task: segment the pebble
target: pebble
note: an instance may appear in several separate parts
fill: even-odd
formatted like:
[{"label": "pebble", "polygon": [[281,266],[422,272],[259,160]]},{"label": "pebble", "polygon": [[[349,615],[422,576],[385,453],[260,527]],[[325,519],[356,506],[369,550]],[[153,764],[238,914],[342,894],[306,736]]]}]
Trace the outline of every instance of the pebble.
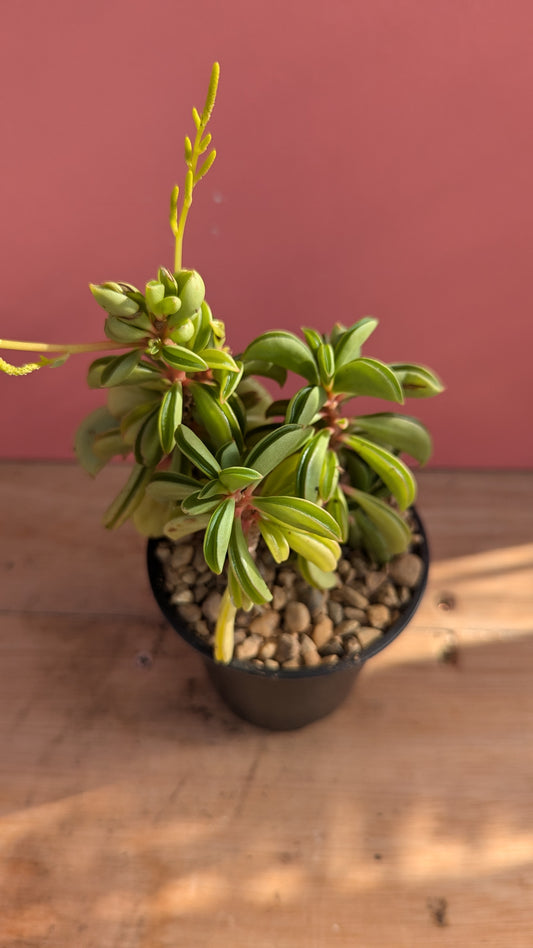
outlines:
[{"label": "pebble", "polygon": [[284,664],[288,661],[297,660],[299,655],[299,642],[297,636],[287,633],[283,633],[279,638],[275,654],[275,659],[279,662]]},{"label": "pebble", "polygon": [[194,602],[186,602],[181,605],[179,612],[184,620],[185,621],[192,624],[197,622],[201,619],[202,613],[201,607]]},{"label": "pebble", "polygon": [[235,650],[236,658],[243,661],[252,659],[257,657],[263,640],[260,635],[250,635],[245,637],[242,643],[238,644]]},{"label": "pebble", "polygon": [[378,570],[373,570],[367,573],[365,584],[368,596],[373,596],[376,592],[380,588],[387,578],[386,573]]},{"label": "pebble", "polygon": [[304,665],[308,667],[313,667],[321,664],[321,659],[316,645],[312,639],[307,635],[303,635],[300,645],[300,652]]},{"label": "pebble", "polygon": [[385,629],[390,624],[391,618],[390,610],[388,606],[379,603],[368,606],[367,613],[368,624],[376,629],[381,630]]},{"label": "pebble", "polygon": [[323,611],[325,603],[325,598],[324,591],[312,587],[306,586],[299,590],[299,598],[307,607],[312,617]]},{"label": "pebble", "polygon": [[332,619],[328,617],[325,617],[321,619],[314,625],[312,633],[312,640],[317,649],[321,649],[333,636],[334,627]]},{"label": "pebble", "polygon": [[284,615],[284,627],[287,632],[292,633],[300,633],[306,631],[309,627],[311,623],[311,618],[308,607],[303,603],[298,601],[290,601],[287,605]]},{"label": "pebble", "polygon": [[270,659],[265,659],[264,663],[264,667],[271,670],[276,670],[280,668],[279,662],[273,659],[269,658]]},{"label": "pebble", "polygon": [[185,588],[187,589],[179,589],[174,592],[170,598],[171,603],[178,605],[186,603],[192,603],[194,600],[194,595],[193,590]]},{"label": "pebble", "polygon": [[221,606],[222,598],[221,594],[217,592],[212,592],[207,597],[202,604],[202,611],[204,616],[213,623],[217,621]]},{"label": "pebble", "polygon": [[376,597],[376,602],[387,606],[391,608],[397,607],[400,602],[397,590],[391,581],[386,581],[378,590]]},{"label": "pebble", "polygon": [[327,604],[327,610],[332,622],[336,625],[343,620],[344,611],[341,603],[334,600],[330,599]]},{"label": "pebble", "polygon": [[369,602],[368,598],[355,588],[351,587],[343,587],[340,591],[341,594],[340,601],[346,605],[355,607],[360,609],[364,609],[368,606]]},{"label": "pebble", "polygon": [[352,657],[357,655],[361,652],[362,648],[361,644],[358,638],[354,636],[350,636],[343,641],[344,649],[346,654]]},{"label": "pebble", "polygon": [[362,627],[357,630],[357,637],[363,648],[365,648],[377,639],[381,637],[381,632],[373,627],[365,626],[367,627]]},{"label": "pebble", "polygon": [[173,568],[179,568],[189,564],[193,558],[194,552],[194,547],[190,544],[178,543],[175,547],[172,553],[170,562]]},{"label": "pebble", "polygon": [[286,606],[287,602],[287,593],[286,589],[282,586],[278,585],[274,585],[271,590],[273,595],[272,604],[272,608],[277,611],[281,610]]},{"label": "pebble", "polygon": [[417,585],[421,577],[423,566],[423,561],[418,555],[411,553],[404,553],[391,561],[389,568],[389,575],[395,583],[401,586],[406,586],[412,589]]},{"label": "pebble", "polygon": [[341,637],[349,636],[355,634],[359,629],[361,624],[359,620],[353,619],[347,619],[340,622],[336,628],[336,633]]},{"label": "pebble", "polygon": [[276,652],[277,648],[277,642],[273,639],[262,643],[259,652],[259,657],[263,660],[265,660],[273,658]]},{"label": "pebble", "polygon": [[265,638],[271,636],[279,624],[279,616],[278,612],[272,609],[267,609],[260,615],[250,621],[249,629],[252,634],[258,634]]},{"label": "pebble", "polygon": [[347,619],[354,619],[361,623],[366,623],[366,610],[357,608],[352,606],[346,606],[344,609],[344,617]]},{"label": "pebble", "polygon": [[332,655],[336,655],[340,657],[344,655],[344,649],[342,639],[338,635],[333,637],[327,642],[319,650],[321,656],[324,657]]}]

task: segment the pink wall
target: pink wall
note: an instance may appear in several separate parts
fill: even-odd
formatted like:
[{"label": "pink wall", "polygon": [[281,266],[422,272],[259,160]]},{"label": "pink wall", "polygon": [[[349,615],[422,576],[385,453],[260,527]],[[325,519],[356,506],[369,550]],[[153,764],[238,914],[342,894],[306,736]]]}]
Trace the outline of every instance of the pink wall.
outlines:
[{"label": "pink wall", "polygon": [[[196,201],[186,240],[184,263],[203,272],[213,310],[226,320],[235,350],[259,330],[308,324],[325,330],[334,318],[349,322],[371,312],[381,320],[370,355],[392,360],[419,360],[437,369],[449,387],[444,397],[408,406],[432,425],[436,465],[533,466],[531,423],[533,148],[531,40],[533,11],[529,0],[450,0],[428,3],[417,0],[267,0],[199,0],[195,3],[130,0],[18,0],[3,9],[0,48],[2,103],[1,247],[2,289],[0,336],[69,341],[102,337],[100,311],[87,291],[88,280],[122,279],[143,284],[161,263],[171,263],[172,244],[166,221],[169,189],[182,178],[182,136],[190,127],[190,105],[201,106],[212,61],[219,58],[223,74],[213,126],[219,157]],[[74,425],[102,396],[85,391],[81,360],[72,360],[66,367],[24,379],[0,378],[0,451],[7,457],[70,457]]]}]

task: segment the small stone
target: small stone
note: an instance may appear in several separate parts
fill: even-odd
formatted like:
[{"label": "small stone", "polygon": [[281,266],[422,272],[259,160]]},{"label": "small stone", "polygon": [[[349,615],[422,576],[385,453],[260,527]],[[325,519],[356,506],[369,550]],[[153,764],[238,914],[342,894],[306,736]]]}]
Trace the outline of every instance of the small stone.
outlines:
[{"label": "small stone", "polygon": [[305,586],[300,594],[300,598],[308,608],[311,616],[315,617],[319,613],[323,611],[325,602],[325,596],[323,591],[310,586]]},{"label": "small stone", "polygon": [[334,636],[320,648],[320,656],[336,655],[340,657],[344,654],[344,649],[342,640],[340,636]]},{"label": "small stone", "polygon": [[216,592],[212,592],[207,597],[202,604],[202,611],[204,616],[213,623],[216,623],[220,612],[222,597],[220,593]]},{"label": "small stone", "polygon": [[296,574],[292,570],[284,569],[279,571],[277,577],[278,583],[287,589],[290,589],[294,584],[296,578]]},{"label": "small stone", "polygon": [[249,612],[239,611],[237,613],[235,621],[235,625],[239,627],[248,628],[252,617]]},{"label": "small stone", "polygon": [[208,592],[208,587],[203,584],[196,584],[194,587],[194,597],[196,602],[201,603],[206,596]]},{"label": "small stone", "polygon": [[360,626],[360,622],[356,619],[347,619],[337,625],[336,629],[336,633],[341,637],[349,636],[355,634],[359,630]]},{"label": "small stone", "polygon": [[243,661],[250,660],[257,657],[262,643],[262,637],[258,635],[250,635],[245,638],[243,642],[237,645],[235,653],[237,659]]},{"label": "small stone", "polygon": [[204,638],[208,638],[211,634],[207,623],[202,618],[195,623],[194,629],[196,634],[200,637]]},{"label": "small stone", "polygon": [[200,572],[205,571],[206,567],[205,559],[203,555],[203,550],[202,545],[198,546],[194,555],[193,562],[193,566]]},{"label": "small stone", "polygon": [[171,603],[178,605],[185,603],[192,603],[194,600],[194,594],[192,590],[186,588],[184,589],[178,589],[171,595],[170,599]]},{"label": "small stone", "polygon": [[322,664],[325,665],[334,665],[338,663],[339,661],[339,656],[335,654],[330,655],[326,656],[322,659]]},{"label": "small stone", "polygon": [[314,626],[312,632],[312,639],[317,649],[321,649],[333,636],[334,628],[332,619],[328,617],[322,617]]},{"label": "small stone", "polygon": [[347,619],[354,619],[361,623],[366,623],[366,610],[357,608],[352,606],[346,606],[344,609],[344,617]]},{"label": "small stone", "polygon": [[404,605],[409,602],[412,596],[411,590],[406,586],[402,586],[399,591],[399,599],[400,605]]},{"label": "small stone", "polygon": [[344,611],[341,603],[334,600],[330,599],[327,604],[327,611],[334,625],[336,625],[342,621],[344,616]]},{"label": "small stone", "polygon": [[283,662],[283,668],[286,669],[296,669],[300,668],[300,663],[299,659],[290,659],[285,662]]},{"label": "small stone", "polygon": [[421,558],[415,554],[411,553],[404,553],[392,560],[389,566],[389,574],[392,580],[397,584],[401,586],[406,586],[412,589],[417,585],[421,577],[423,568],[423,562]]},{"label": "small stone", "polygon": [[192,624],[201,619],[202,613],[200,606],[193,602],[185,602],[180,606],[179,612],[182,618],[187,622]]},{"label": "small stone", "polygon": [[271,590],[273,598],[272,601],[272,608],[277,611],[281,610],[286,606],[287,602],[287,592],[285,588],[279,585],[273,585]]},{"label": "small stone", "polygon": [[362,648],[359,639],[354,636],[347,637],[343,642],[345,654],[350,657],[354,657],[360,653]]},{"label": "small stone", "polygon": [[290,601],[286,607],[284,617],[284,627],[287,632],[292,633],[300,633],[306,631],[309,627],[311,623],[311,619],[309,611],[307,607],[304,603],[297,601]]},{"label": "small stone", "polygon": [[367,573],[365,584],[368,596],[373,596],[380,588],[387,578],[386,573],[379,570],[372,570]]},{"label": "small stone", "polygon": [[262,643],[259,652],[259,658],[265,661],[274,657],[277,649],[277,642],[273,639]]},{"label": "small stone", "polygon": [[352,587],[344,587],[341,591],[342,593],[342,597],[341,601],[346,605],[361,609],[365,609],[368,605],[368,598],[361,592],[357,589]]},{"label": "small stone", "polygon": [[354,568],[347,559],[341,559],[337,566],[337,571],[344,583],[348,583],[356,577],[356,572]]},{"label": "small stone", "polygon": [[171,564],[173,568],[179,568],[189,564],[193,558],[194,552],[194,547],[190,544],[177,544],[175,547],[171,557]]},{"label": "small stone", "polygon": [[317,647],[310,637],[306,635],[303,635],[300,645],[300,650],[302,659],[305,666],[312,667],[319,665],[321,662]]},{"label": "small stone", "polygon": [[190,568],[183,572],[181,576],[181,580],[189,585],[194,585],[197,578],[197,573],[195,569]]},{"label": "small stone", "polygon": [[246,630],[242,628],[236,628],[234,631],[234,644],[237,645],[243,642],[246,638]]},{"label": "small stone", "polygon": [[164,543],[160,543],[156,549],[156,555],[160,562],[165,563],[169,561],[171,555],[171,551],[168,545]]},{"label": "small stone", "polygon": [[269,565],[268,566],[263,563],[261,563],[259,567],[262,576],[267,585],[271,585],[276,575],[276,571],[274,567]]},{"label": "small stone", "polygon": [[377,604],[371,605],[367,608],[367,616],[368,624],[376,629],[383,630],[390,624],[391,618],[390,609],[385,605],[378,603]]},{"label": "small stone", "polygon": [[376,598],[376,602],[387,606],[391,608],[397,607],[400,602],[396,588],[390,581],[386,581],[377,592]]},{"label": "small stone", "polygon": [[252,619],[249,626],[251,633],[258,634],[266,638],[272,635],[272,634],[279,625],[279,615],[274,609],[266,609],[262,614]]},{"label": "small stone", "polygon": [[279,669],[280,666],[278,661],[268,658],[270,659],[265,659],[264,664],[265,668],[273,671]]},{"label": "small stone", "polygon": [[299,653],[299,642],[297,636],[287,633],[283,633],[279,638],[275,654],[275,659],[279,662],[284,664],[289,661],[298,659]]},{"label": "small stone", "polygon": [[362,627],[357,630],[357,637],[363,648],[365,648],[375,641],[381,638],[381,633],[373,627],[365,626],[367,627]]}]

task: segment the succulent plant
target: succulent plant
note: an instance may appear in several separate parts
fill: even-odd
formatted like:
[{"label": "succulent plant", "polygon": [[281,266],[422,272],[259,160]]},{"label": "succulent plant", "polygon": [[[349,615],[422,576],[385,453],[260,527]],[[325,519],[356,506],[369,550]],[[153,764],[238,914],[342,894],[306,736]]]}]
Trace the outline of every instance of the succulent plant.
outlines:
[{"label": "succulent plant", "polygon": [[[267,602],[273,597],[254,559],[260,537],[278,564],[292,557],[306,581],[323,589],[333,585],[342,542],[366,549],[375,562],[384,562],[409,547],[412,532],[405,514],[416,498],[416,483],[402,453],[424,465],[432,452],[429,431],[414,417],[394,412],[356,415],[352,412],[355,397],[370,396],[402,405],[406,397],[430,397],[443,389],[436,375],[423,365],[387,363],[362,355],[362,348],[377,326],[377,320],[367,316],[348,328],[336,323],[328,334],[304,327],[302,338],[283,330],[268,331],[252,341],[240,356],[230,353],[224,324],[213,317],[199,272],[182,267],[183,234],[195,187],[212,166],[216,154],[206,129],[216,98],[220,67],[214,64],[203,112],[193,109],[195,138],[185,137],[186,172],[182,200],[177,185],[170,196],[170,225],[175,241],[174,269],[161,268],[142,290],[124,281],[89,285],[94,298],[106,313],[104,341],[89,344],[57,345],[0,340],[0,347],[40,353],[39,361],[16,367],[0,359],[0,368],[12,375],[24,375],[44,365],[56,365],[75,352],[108,351],[89,366],[88,385],[107,390],[107,404],[88,415],[77,432],[74,448],[83,467],[94,476],[115,456],[133,459],[127,481],[104,515],[105,527],[116,528],[131,517],[141,534],[178,539],[201,532],[206,565],[216,574],[226,573],[227,583],[215,635],[215,658],[228,663],[233,654],[233,626],[236,610]],[[302,386],[290,397],[274,401],[257,378],[266,377],[284,385],[289,371],[302,378]]]}]

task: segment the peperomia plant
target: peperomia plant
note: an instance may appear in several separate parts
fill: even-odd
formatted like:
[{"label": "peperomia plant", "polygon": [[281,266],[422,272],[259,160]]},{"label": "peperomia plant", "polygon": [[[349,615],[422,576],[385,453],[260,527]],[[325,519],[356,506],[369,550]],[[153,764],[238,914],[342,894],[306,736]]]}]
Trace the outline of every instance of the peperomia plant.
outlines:
[{"label": "peperomia plant", "polygon": [[[428,397],[443,389],[431,370],[414,364],[388,364],[362,355],[362,348],[378,324],[368,316],[348,328],[337,323],[328,334],[304,328],[304,340],[284,330],[269,331],[252,341],[241,356],[232,356],[223,323],[213,317],[199,272],[182,267],[184,229],[196,186],[216,159],[207,127],[216,98],[220,67],[214,64],[203,112],[193,109],[195,138],[185,137],[186,172],[182,198],[176,185],[171,194],[170,223],[175,242],[174,269],[161,268],[143,291],[124,281],[89,285],[96,301],[106,312],[104,341],[87,344],[57,345],[1,340],[0,347],[40,353],[39,360],[17,367],[0,359],[0,368],[12,375],[24,375],[44,365],[55,365],[76,352],[122,350],[96,358],[88,372],[88,385],[107,390],[107,404],[88,415],[77,432],[75,447],[80,463],[94,476],[114,457],[130,458],[133,464],[125,485],[104,514],[105,527],[116,528],[131,517],[141,534],[179,540],[194,533],[203,533],[203,554],[209,570],[228,578],[215,631],[215,657],[224,663],[232,660],[235,611],[266,603],[273,597],[256,563],[256,548],[261,538],[278,564],[292,558],[307,582],[322,589],[333,586],[341,542],[366,549],[375,561],[384,562],[410,545],[411,531],[406,514],[417,494],[413,473],[399,455],[407,454],[423,465],[432,453],[430,435],[417,419],[399,413],[353,414],[351,409],[356,396],[371,396],[402,404],[406,397]],[[303,384],[290,398],[274,401],[256,377],[269,377],[284,386],[288,370],[302,378]]]}]

